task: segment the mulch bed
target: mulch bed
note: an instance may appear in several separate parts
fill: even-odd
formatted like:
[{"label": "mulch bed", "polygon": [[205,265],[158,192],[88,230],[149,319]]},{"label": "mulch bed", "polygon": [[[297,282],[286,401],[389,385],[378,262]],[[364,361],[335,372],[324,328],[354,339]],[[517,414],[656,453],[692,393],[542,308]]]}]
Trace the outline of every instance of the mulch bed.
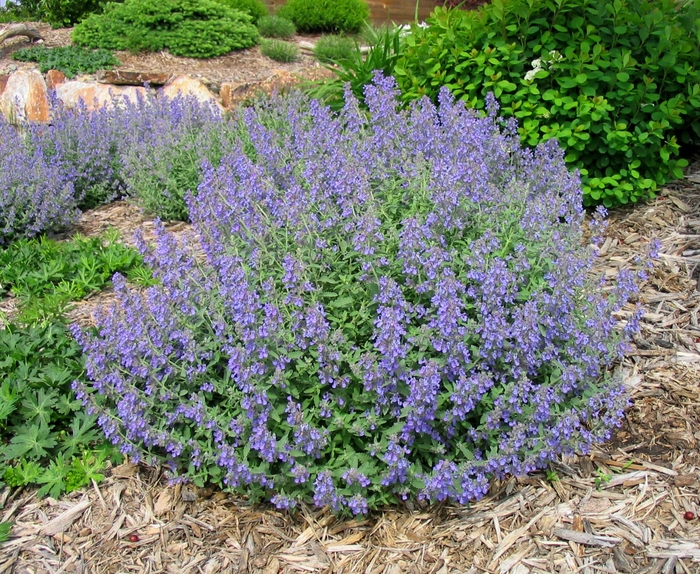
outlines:
[{"label": "mulch bed", "polygon": [[[217,92],[221,82],[250,82],[263,81],[279,71],[287,72],[307,80],[321,79],[333,75],[325,67],[318,63],[309,51],[302,49],[298,60],[291,63],[280,63],[263,56],[258,46],[250,49],[233,52],[220,57],[204,59],[176,57],[165,51],[154,53],[132,53],[118,50],[115,55],[122,64],[114,69],[127,71],[167,73],[173,75],[188,75],[201,81]],[[11,54],[18,50],[33,45],[24,36],[9,39],[0,45],[0,75],[20,69],[37,68],[36,63],[15,61]],[[43,44],[48,47],[70,46],[72,28],[52,29],[48,24],[36,22],[27,22],[29,26],[38,29],[44,39]],[[298,44],[314,43],[320,35],[294,36],[291,41]],[[87,74],[75,78],[86,81],[95,81],[95,74]],[[0,23],[0,31],[5,27]]]},{"label": "mulch bed", "polygon": [[[37,498],[32,490],[21,489],[0,491],[0,520],[15,522],[11,540],[0,547],[0,573],[76,572],[211,573],[245,572],[269,574],[300,572],[392,574],[409,573],[525,574],[582,573],[683,574],[700,573],[700,519],[685,520],[687,510],[700,516],[700,316],[700,164],[685,179],[663,189],[659,197],[648,204],[617,210],[612,214],[597,269],[611,276],[635,262],[653,236],[662,242],[661,255],[644,286],[639,302],[646,310],[641,331],[619,369],[634,401],[614,439],[587,455],[564,457],[549,472],[494,482],[486,498],[470,506],[408,506],[374,513],[364,520],[338,520],[327,511],[304,507],[293,516],[266,505],[254,506],[224,492],[181,485],[169,486],[159,470],[129,463],[108,470],[106,481],[57,500]],[[83,234],[97,234],[114,225],[128,239],[137,226],[152,234],[152,223],[127,203],[121,202],[86,213],[77,228]],[[83,324],[90,324],[93,307],[111,298],[108,292],[74,306],[70,317]],[[618,317],[622,322],[634,311],[631,304]],[[177,234],[188,230],[183,223],[170,226]]]}]

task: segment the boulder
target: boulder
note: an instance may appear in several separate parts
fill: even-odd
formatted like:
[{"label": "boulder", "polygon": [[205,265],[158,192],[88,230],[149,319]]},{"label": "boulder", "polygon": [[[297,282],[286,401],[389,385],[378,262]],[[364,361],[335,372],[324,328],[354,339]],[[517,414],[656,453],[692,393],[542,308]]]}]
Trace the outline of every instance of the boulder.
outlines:
[{"label": "boulder", "polygon": [[49,90],[55,90],[58,85],[63,83],[66,81],[66,77],[64,73],[58,70],[50,69],[46,74],[46,83]]},{"label": "boulder", "polygon": [[5,88],[0,96],[0,112],[11,121],[27,121],[45,123],[50,122],[50,107],[47,86],[43,76],[38,70],[30,69],[28,70],[19,70],[12,73],[7,80]]},{"label": "boulder", "polygon": [[9,76],[9,75],[4,74],[0,74],[0,95],[2,94],[5,89]]},{"label": "boulder", "polygon": [[56,86],[56,96],[66,107],[75,108],[82,101],[88,111],[108,106],[113,106],[121,100],[135,103],[147,97],[148,92],[144,87],[126,86],[116,86],[92,82],[68,81]]},{"label": "boulder", "polygon": [[264,80],[252,82],[225,82],[221,84],[220,93],[223,106],[227,109],[231,109],[241,104],[249,101],[261,95],[269,95],[273,93],[283,92],[295,85],[299,83],[302,79],[292,73],[282,70],[275,70],[271,76]]},{"label": "boulder", "polygon": [[162,85],[167,83],[172,76],[168,73],[146,72],[141,72],[114,70],[102,70],[97,72],[97,82],[116,85],[124,85],[143,86],[144,84],[155,85]]},{"label": "boulder", "polygon": [[160,89],[160,95],[169,98],[174,98],[179,95],[185,97],[193,97],[203,104],[212,104],[221,109],[223,109],[217,97],[200,81],[185,75],[181,75],[173,78]]}]

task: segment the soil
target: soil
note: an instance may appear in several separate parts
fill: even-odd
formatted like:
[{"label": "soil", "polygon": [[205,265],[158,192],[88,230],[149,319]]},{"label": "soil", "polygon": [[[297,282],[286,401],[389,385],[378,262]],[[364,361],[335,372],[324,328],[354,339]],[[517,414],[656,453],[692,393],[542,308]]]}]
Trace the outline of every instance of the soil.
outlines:
[{"label": "soil", "polygon": [[[114,69],[127,71],[148,72],[162,72],[174,75],[186,74],[202,81],[216,91],[222,82],[251,82],[265,80],[278,71],[285,71],[305,79],[316,79],[330,76],[328,69],[318,63],[307,49],[302,49],[298,61],[290,63],[280,63],[263,56],[258,46],[215,58],[207,59],[185,58],[173,56],[167,52],[133,54],[128,52],[119,51],[114,54],[122,64]],[[12,59],[12,53],[20,49],[34,44],[24,37],[13,37],[0,44],[0,75],[7,74],[19,69],[35,68],[36,64],[29,62],[20,62]],[[43,38],[43,44],[48,47],[66,46],[71,44],[70,38],[73,28],[53,29],[45,23],[26,23],[39,30]],[[290,40],[296,44],[315,42],[319,36],[296,36]],[[82,75],[78,79],[89,81],[94,79],[95,75]]]},{"label": "soil", "polygon": [[[700,573],[700,518],[685,519],[687,511],[700,516],[700,163],[696,161],[684,179],[663,188],[653,202],[613,211],[595,271],[614,277],[624,267],[634,266],[652,238],[661,240],[661,253],[642,288],[639,302],[646,311],[641,330],[617,369],[633,401],[613,439],[588,453],[564,457],[548,471],[492,483],[488,497],[468,507],[411,505],[385,509],[360,520],[336,519],[325,510],[303,507],[294,514],[282,513],[267,505],[249,505],[245,499],[227,493],[185,485],[169,486],[159,469],[129,463],[108,470],[106,479],[91,489],[67,494],[59,500],[37,498],[32,490],[17,489],[0,491],[0,521],[14,521],[11,540],[0,546],[0,573],[77,572],[212,573],[245,572],[269,574],[300,572],[482,574]],[[261,79],[273,67],[255,49],[243,53],[205,62],[154,54],[143,60],[124,54],[124,63],[134,70],[163,61],[173,73],[208,74],[208,79]],[[136,227],[151,235],[154,223],[127,202],[119,202],[85,213],[74,231],[94,236],[116,226],[128,243]],[[84,325],[92,324],[92,310],[114,297],[108,290],[72,307],[70,318]],[[66,30],[45,31],[47,45],[60,45],[69,38]],[[189,225],[172,223],[167,227],[177,235],[189,232]],[[622,323],[634,310],[631,304],[616,316]],[[8,311],[13,301],[5,299],[0,306]],[[0,73],[8,61],[0,58]]]}]

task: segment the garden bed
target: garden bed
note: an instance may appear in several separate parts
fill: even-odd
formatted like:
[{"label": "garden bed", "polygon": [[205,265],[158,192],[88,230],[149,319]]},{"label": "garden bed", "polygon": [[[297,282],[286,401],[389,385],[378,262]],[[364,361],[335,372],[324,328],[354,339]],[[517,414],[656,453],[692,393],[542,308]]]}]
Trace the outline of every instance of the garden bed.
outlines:
[{"label": "garden bed", "polygon": [[[200,80],[214,89],[223,82],[252,82],[266,80],[276,71],[283,70],[310,80],[328,76],[327,70],[307,51],[302,50],[298,61],[291,63],[279,63],[261,55],[259,46],[251,49],[231,53],[220,57],[207,59],[185,58],[174,56],[167,52],[133,54],[128,52],[114,52],[121,65],[114,69],[129,71],[166,73],[173,76],[180,75],[187,75]],[[25,37],[10,38],[0,46],[0,75],[7,74],[17,69],[36,68],[36,64],[14,61],[11,53],[31,45]],[[71,45],[72,28],[52,29],[47,23],[26,23],[40,31],[46,47],[58,47]],[[319,36],[295,36],[294,42],[314,42]],[[94,75],[86,78],[94,80]]]},{"label": "garden bed", "polygon": [[[221,492],[184,485],[168,486],[158,470],[128,463],[112,469],[103,484],[56,499],[38,499],[33,492],[20,489],[0,493],[1,521],[14,520],[13,538],[0,547],[0,572],[191,572],[362,572],[511,573],[596,572],[696,572],[700,563],[700,519],[685,520],[684,512],[700,513],[700,459],[697,446],[700,439],[700,292],[700,187],[697,163],[687,179],[666,187],[654,202],[613,212],[597,268],[609,275],[644,251],[648,238],[657,237],[662,243],[661,255],[639,298],[647,313],[641,330],[621,367],[634,402],[614,440],[599,446],[590,456],[565,457],[548,472],[493,483],[487,497],[467,508],[450,505],[396,508],[371,514],[364,520],[339,520],[327,511],[303,507],[291,516],[265,505],[251,507],[243,500]],[[138,225],[148,233],[153,225],[126,203],[118,203],[84,213],[77,228],[83,234],[96,235],[115,225],[127,239]],[[107,291],[75,306],[71,318],[89,325],[93,307],[111,297]],[[185,224],[176,224],[171,230],[186,230]]]}]

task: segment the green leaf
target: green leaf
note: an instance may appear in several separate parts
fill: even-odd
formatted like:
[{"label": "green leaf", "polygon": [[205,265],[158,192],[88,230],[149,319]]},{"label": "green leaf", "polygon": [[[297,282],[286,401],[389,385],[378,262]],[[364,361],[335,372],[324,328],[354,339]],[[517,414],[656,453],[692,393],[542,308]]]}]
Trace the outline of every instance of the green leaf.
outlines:
[{"label": "green leaf", "polygon": [[55,499],[59,498],[62,493],[66,491],[66,480],[70,471],[70,466],[65,459],[63,454],[59,454],[50,462],[48,467],[36,482],[44,485],[38,490],[37,495],[41,497],[48,495]]},{"label": "green leaf", "polygon": [[40,458],[48,456],[48,449],[52,448],[56,445],[56,441],[46,426],[32,425],[23,433],[16,436],[11,439],[10,444],[6,446],[4,455],[6,460],[10,461],[25,456]]}]

